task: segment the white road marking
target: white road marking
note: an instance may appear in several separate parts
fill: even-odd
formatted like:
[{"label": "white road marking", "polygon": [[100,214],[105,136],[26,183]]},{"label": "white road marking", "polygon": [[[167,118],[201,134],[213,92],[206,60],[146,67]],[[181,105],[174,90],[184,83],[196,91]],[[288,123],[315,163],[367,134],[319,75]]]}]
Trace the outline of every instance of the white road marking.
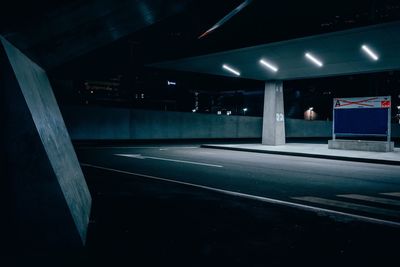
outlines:
[{"label": "white road marking", "polygon": [[148,156],[144,156],[140,154],[113,154],[117,156],[118,156],[134,158],[139,159],[149,159],[158,160],[175,162],[189,164],[199,165],[211,167],[216,167],[221,168],[224,166],[220,165],[210,164],[206,163],[189,161],[184,160],[180,160],[167,158],[156,157]]},{"label": "white road marking", "polygon": [[267,203],[289,207],[311,212],[317,213],[318,215],[322,215],[327,216],[335,220],[340,221],[344,219],[356,221],[360,221],[394,227],[400,228],[400,223],[392,221],[386,220],[365,216],[343,212],[322,208],[286,201],[264,197],[242,193],[238,192],[215,188],[207,186],[195,184],[164,178],[148,175],[104,167],[94,165],[85,163],[81,163],[81,166],[88,167],[114,172],[146,178],[156,180],[174,183],[203,189],[220,193],[228,195],[261,201]]},{"label": "white road marking", "polygon": [[145,157],[144,157],[140,154],[115,154],[113,155],[119,156],[132,158],[141,159],[145,159]]},{"label": "white road marking", "polygon": [[396,197],[400,197],[400,192],[392,192],[390,193],[380,193],[383,195],[392,196]]},{"label": "white road marking", "polygon": [[336,196],[346,198],[360,200],[377,203],[384,204],[392,205],[396,206],[400,206],[400,201],[396,200],[378,197],[370,196],[355,194],[346,194],[344,195],[338,195]]},{"label": "white road marking", "polygon": [[391,210],[364,205],[346,202],[316,197],[308,196],[304,197],[292,197],[292,199],[319,204],[331,206],[348,209],[359,211],[376,214],[396,217],[400,219],[400,211]]},{"label": "white road marking", "polygon": [[79,149],[192,149],[201,148],[198,146],[172,146],[168,147],[162,146],[157,147],[155,146],[83,146],[78,148]]}]

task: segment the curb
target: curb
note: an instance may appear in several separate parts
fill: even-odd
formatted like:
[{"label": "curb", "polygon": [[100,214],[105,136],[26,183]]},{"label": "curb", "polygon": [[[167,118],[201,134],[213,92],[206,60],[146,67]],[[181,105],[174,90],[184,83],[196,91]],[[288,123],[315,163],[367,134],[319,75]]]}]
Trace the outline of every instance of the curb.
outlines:
[{"label": "curb", "polygon": [[379,159],[356,158],[352,157],[338,156],[329,155],[313,154],[294,152],[276,151],[260,150],[247,148],[227,147],[218,146],[212,145],[201,145],[200,147],[204,148],[217,149],[229,150],[247,152],[259,153],[268,154],[283,155],[292,156],[305,157],[325,159],[339,160],[346,161],[357,162],[368,163],[379,164],[392,165],[396,165],[400,166],[400,161],[396,161]]}]

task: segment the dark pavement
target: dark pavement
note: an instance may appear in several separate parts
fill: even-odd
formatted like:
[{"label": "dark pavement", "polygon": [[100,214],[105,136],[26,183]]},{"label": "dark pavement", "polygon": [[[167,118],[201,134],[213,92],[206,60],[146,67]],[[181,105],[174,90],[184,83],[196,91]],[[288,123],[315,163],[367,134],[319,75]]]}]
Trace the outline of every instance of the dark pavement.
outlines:
[{"label": "dark pavement", "polygon": [[[232,151],[200,148],[196,145],[174,145],[170,144],[112,148],[79,147],[77,153],[94,200],[85,258],[89,265],[146,266],[287,266],[291,265],[356,266],[389,266],[392,261],[398,259],[400,230],[396,223],[400,222],[400,198],[396,193],[400,192],[400,167],[394,166]],[[265,197],[259,199],[251,196]]]},{"label": "dark pavement", "polygon": [[[310,204],[298,198],[315,197],[329,200],[348,201],[348,198],[341,195],[364,195],[371,198],[366,204],[374,207],[393,209],[392,205],[382,207],[381,203],[372,200],[372,198],[390,198],[394,197],[382,194],[400,192],[400,167],[383,165],[297,157],[273,155],[245,152],[239,152],[200,148],[196,146],[163,146],[157,147],[151,146],[133,148],[103,148],[83,149],[79,150],[80,163],[140,174],[153,176],[160,178],[264,197],[305,204]],[[317,206],[363,215],[385,219],[399,220],[398,213],[393,216],[387,216],[381,213],[377,217],[375,212],[356,209],[344,209],[321,201]],[[360,204],[358,199],[350,201]]]}]

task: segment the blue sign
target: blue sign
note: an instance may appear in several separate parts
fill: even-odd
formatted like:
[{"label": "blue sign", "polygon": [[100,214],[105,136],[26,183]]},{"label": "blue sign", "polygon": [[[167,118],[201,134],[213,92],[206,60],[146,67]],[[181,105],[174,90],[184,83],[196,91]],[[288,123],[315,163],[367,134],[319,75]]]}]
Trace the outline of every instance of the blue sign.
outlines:
[{"label": "blue sign", "polygon": [[391,102],[390,97],[372,97],[368,98],[350,98],[334,99],[334,128],[333,130],[334,134],[346,136],[355,135],[368,135],[387,136],[389,133],[389,128],[390,123],[389,119]]}]

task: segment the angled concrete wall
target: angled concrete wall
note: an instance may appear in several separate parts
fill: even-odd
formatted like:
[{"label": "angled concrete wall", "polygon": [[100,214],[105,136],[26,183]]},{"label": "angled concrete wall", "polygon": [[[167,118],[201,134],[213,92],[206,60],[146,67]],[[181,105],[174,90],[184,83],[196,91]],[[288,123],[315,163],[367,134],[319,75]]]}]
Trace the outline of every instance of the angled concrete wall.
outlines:
[{"label": "angled concrete wall", "polygon": [[91,197],[54,95],[45,71],[29,59],[1,36],[0,57],[1,88],[3,96],[2,114],[5,120],[5,127],[2,140],[5,151],[5,167],[2,171],[2,177],[6,177],[9,182],[9,189],[13,194],[13,199],[9,203],[15,207],[14,217],[17,236],[21,246],[33,249],[43,247],[73,247],[82,245],[85,241],[91,205]]}]

